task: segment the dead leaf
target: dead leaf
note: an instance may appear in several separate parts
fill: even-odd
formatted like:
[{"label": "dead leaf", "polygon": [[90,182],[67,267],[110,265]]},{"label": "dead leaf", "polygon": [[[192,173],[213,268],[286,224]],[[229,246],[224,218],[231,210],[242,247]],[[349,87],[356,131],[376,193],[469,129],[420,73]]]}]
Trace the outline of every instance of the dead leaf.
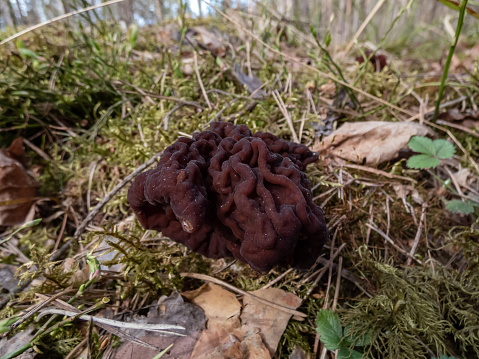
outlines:
[{"label": "dead leaf", "polygon": [[235,63],[232,70],[231,69],[232,80],[239,84],[241,86],[245,86],[250,94],[254,93],[253,98],[257,99],[261,99],[266,96],[266,92],[260,89],[262,83],[260,79],[256,75],[252,74],[249,76],[245,74],[242,70],[240,66]]},{"label": "dead leaf", "polygon": [[219,327],[215,327],[204,331],[201,336],[191,355],[191,358],[198,359],[222,359],[226,358],[233,359],[248,359],[252,358],[259,359],[271,359],[270,353],[263,342],[261,337],[256,330],[246,333],[240,340],[223,328]]},{"label": "dead leaf", "polygon": [[[192,358],[199,359],[234,358],[242,359],[255,358],[270,358],[275,352],[280,339],[292,315],[280,311],[267,305],[262,304],[247,296],[243,298],[243,309],[241,313],[241,305],[234,294],[217,285],[208,283],[194,291],[182,293],[186,297],[203,309],[208,319],[207,329],[203,332],[192,353]],[[251,293],[262,298],[281,305],[296,309],[301,303],[300,298],[291,293],[275,288],[262,289]]]},{"label": "dead leaf", "polygon": [[38,185],[34,178],[29,174],[24,166],[25,160],[23,142],[23,138],[18,138],[12,142],[8,149],[0,150],[0,226],[8,226],[17,225],[23,223],[30,210],[31,207],[34,202]]},{"label": "dead leaf", "polygon": [[80,269],[77,261],[73,258],[67,258],[63,263],[63,269],[65,273],[72,273],[71,277],[68,281],[68,284],[72,286],[77,287],[84,283],[88,281],[90,276],[89,267]]},{"label": "dead leaf", "polygon": [[188,299],[193,303],[199,306],[203,309],[208,320],[207,328],[220,327],[230,331],[241,326],[239,319],[241,309],[241,305],[234,294],[217,285],[211,283],[207,283],[196,290],[182,293],[182,295]]},{"label": "dead leaf", "polygon": [[[202,309],[193,304],[184,302],[183,298],[178,293],[174,293],[169,297],[163,297],[159,299],[158,305],[151,308],[147,317],[141,316],[135,316],[130,320],[139,323],[143,323],[158,324],[163,323],[180,325],[186,328],[186,336],[182,337],[170,336],[166,337],[153,333],[140,330],[133,330],[129,333],[142,341],[159,348],[163,349],[174,343],[168,354],[163,358],[188,359],[191,357],[191,353],[203,329],[205,328],[206,318]],[[118,348],[113,356],[114,359],[140,359],[153,358],[159,352],[140,345],[129,342],[123,344]]]},{"label": "dead leaf", "polygon": [[413,135],[434,137],[435,133],[427,127],[416,123],[406,122],[392,122],[368,121],[362,122],[346,123],[327,137],[320,143],[313,146],[312,150],[325,154],[329,154],[350,161],[371,165],[375,165],[384,162],[393,160],[397,158],[400,150],[408,148],[407,144]]},{"label": "dead leaf", "polygon": [[393,188],[395,191],[397,198],[401,199],[402,201],[406,201],[406,197],[411,194],[411,198],[415,201],[414,202],[418,204],[423,204],[423,200],[420,196],[416,188],[410,185],[405,185],[398,183],[394,183]]},{"label": "dead leaf", "polygon": [[468,187],[471,183],[472,181],[475,177],[472,172],[468,169],[467,168],[463,168],[452,174],[455,180],[460,186],[464,187]]},{"label": "dead leaf", "polygon": [[185,37],[193,46],[198,46],[202,49],[210,51],[215,57],[223,57],[226,53],[226,48],[220,32],[217,28],[208,29],[202,26],[198,26],[187,29]]},{"label": "dead leaf", "polygon": [[[270,353],[272,357],[276,351],[279,341],[291,317],[291,315],[261,303],[249,297],[243,298],[243,310],[240,317],[242,324],[242,332],[248,332],[256,328],[260,329],[259,333]],[[254,295],[281,305],[287,306],[295,310],[301,303],[301,299],[292,293],[286,292],[277,288],[268,288],[250,292]]]},{"label": "dead leaf", "polygon": [[203,331],[200,338],[191,354],[191,358],[200,359],[218,359],[225,358],[228,353],[228,358],[235,359],[242,359],[242,356],[240,347],[241,345],[239,340],[222,327],[215,327]]},{"label": "dead leaf", "polygon": [[11,265],[1,263],[0,266],[0,291],[2,288],[10,292],[18,286],[18,279],[15,278],[15,273],[18,267]]},{"label": "dead leaf", "polygon": [[[28,343],[33,337],[33,333],[35,329],[32,326],[27,329],[17,334],[13,337],[9,339],[5,337],[0,340],[0,356],[4,356],[9,353],[13,352],[19,349]],[[34,358],[37,354],[33,349],[29,349],[29,350],[25,352],[21,355],[15,358],[22,359],[30,359]]]},{"label": "dead leaf", "polygon": [[471,109],[468,109],[462,112],[456,108],[451,108],[446,111],[441,113],[438,117],[438,119],[459,125],[467,128],[479,130],[479,111],[475,111]]}]

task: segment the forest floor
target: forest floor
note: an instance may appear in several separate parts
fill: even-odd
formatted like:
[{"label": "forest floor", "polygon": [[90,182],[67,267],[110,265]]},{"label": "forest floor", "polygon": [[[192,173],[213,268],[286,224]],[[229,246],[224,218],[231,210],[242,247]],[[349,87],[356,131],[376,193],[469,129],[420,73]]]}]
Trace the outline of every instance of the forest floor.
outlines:
[{"label": "forest floor", "polygon": [[[96,22],[87,16],[80,23],[55,23],[0,46],[0,226],[0,284],[1,288],[0,357],[71,358],[270,358],[471,358],[479,356],[479,226],[479,112],[476,104],[479,94],[478,45],[474,36],[461,37],[451,64],[438,117],[434,112],[448,49],[438,42],[389,44],[386,38],[377,54],[372,43],[356,43],[330,53],[328,35],[300,29],[271,15],[253,22],[232,11],[220,19],[194,20],[183,17],[164,26],[122,29],[115,24]],[[230,258],[215,260],[203,257],[153,231],[143,229],[126,202],[131,179],[154,164],[163,150],[182,136],[188,137],[214,120],[246,125],[253,131],[267,131],[289,141],[299,142],[318,152],[321,158],[306,169],[316,204],[323,208],[331,235],[315,265],[306,271],[278,265],[266,275]],[[148,327],[163,324],[179,324],[187,329],[171,327]],[[177,333],[162,336],[159,329]],[[1,41],[14,32],[0,34]],[[23,227],[9,225],[27,221]]]}]

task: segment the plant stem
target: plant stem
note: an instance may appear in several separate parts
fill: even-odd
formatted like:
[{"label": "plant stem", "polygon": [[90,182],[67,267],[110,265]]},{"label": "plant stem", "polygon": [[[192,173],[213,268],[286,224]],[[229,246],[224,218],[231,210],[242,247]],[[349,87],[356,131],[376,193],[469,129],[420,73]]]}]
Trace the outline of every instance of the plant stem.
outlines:
[{"label": "plant stem", "polygon": [[450,65],[458,40],[460,34],[462,29],[468,0],[463,0],[461,3],[459,17],[455,35],[455,39],[453,44],[451,45],[447,59],[445,65],[443,73],[439,90],[438,98],[436,104],[434,115],[432,121],[435,122],[439,114],[440,105],[442,98],[444,94],[445,86]]},{"label": "plant stem", "polygon": [[[8,353],[0,358],[1,359],[9,359],[14,358],[19,355],[23,353],[27,350],[33,347],[35,341],[42,338],[53,330],[53,328],[56,328],[66,323],[71,321],[77,317],[73,317],[66,320],[56,324],[56,326],[39,330],[31,340],[31,341],[15,351]],[[90,279],[86,284],[82,285],[78,291],[68,302],[68,304],[72,304],[79,297],[98,279],[94,277],[94,278]],[[54,314],[49,321],[50,322],[57,318],[59,316],[56,314]],[[90,310],[96,310],[96,307]]]}]

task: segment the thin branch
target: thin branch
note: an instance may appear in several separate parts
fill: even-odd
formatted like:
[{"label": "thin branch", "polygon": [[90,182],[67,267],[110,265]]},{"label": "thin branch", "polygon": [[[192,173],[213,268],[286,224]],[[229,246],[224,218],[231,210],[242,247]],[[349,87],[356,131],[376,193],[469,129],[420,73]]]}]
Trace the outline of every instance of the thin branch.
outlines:
[{"label": "thin branch", "polygon": [[125,1],[123,0],[113,0],[101,4],[95,5],[79,10],[68,13],[54,18],[28,28],[13,35],[7,38],[0,42],[0,46],[1,46],[23,35],[36,30],[40,28],[58,21],[86,12],[99,8],[111,5],[117,3]]},{"label": "thin branch", "polygon": [[415,258],[414,255],[419,242],[424,224],[427,206],[425,202],[422,206],[422,211],[421,215],[418,229],[409,255],[409,257],[406,263],[408,265],[410,265],[412,261],[412,258]]},{"label": "thin branch", "polygon": [[199,72],[197,57],[197,53],[198,52],[194,51],[194,58],[195,72],[197,76],[200,87],[202,91],[202,93],[207,103],[209,109],[211,110],[212,108],[212,106],[207,95],[205,88],[201,79],[201,76]]},{"label": "thin branch", "polygon": [[118,192],[129,182],[145,169],[147,168],[156,162],[158,157],[162,154],[160,152],[151,157],[149,160],[140,166],[129,175],[126,177],[105,196],[88,214],[87,216],[78,227],[73,237],[78,238],[82,234],[86,227],[90,222],[110,199]]}]

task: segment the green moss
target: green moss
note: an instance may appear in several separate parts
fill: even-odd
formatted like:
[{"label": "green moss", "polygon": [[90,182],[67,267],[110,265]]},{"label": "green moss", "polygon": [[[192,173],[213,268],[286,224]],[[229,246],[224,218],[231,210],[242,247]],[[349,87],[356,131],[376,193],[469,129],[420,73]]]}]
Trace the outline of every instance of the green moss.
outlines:
[{"label": "green moss", "polygon": [[475,270],[466,270],[462,272],[442,266],[412,267],[401,266],[396,268],[391,261],[385,262],[370,252],[364,246],[360,248],[361,261],[358,265],[364,275],[376,289],[374,296],[344,308],[341,312],[344,324],[350,326],[350,333],[360,335],[371,334],[371,344],[367,351],[375,358],[429,358],[430,350],[438,356],[444,354],[470,358],[479,355],[479,306],[477,299],[479,292],[479,272]]}]

